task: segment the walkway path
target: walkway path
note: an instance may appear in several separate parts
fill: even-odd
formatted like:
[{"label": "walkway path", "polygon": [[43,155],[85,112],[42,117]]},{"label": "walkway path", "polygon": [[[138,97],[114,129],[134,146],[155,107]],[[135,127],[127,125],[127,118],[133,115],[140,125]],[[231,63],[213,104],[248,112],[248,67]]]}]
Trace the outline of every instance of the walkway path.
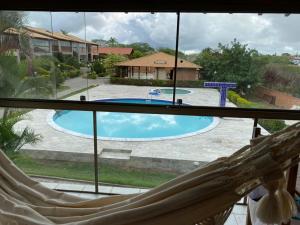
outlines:
[{"label": "walkway path", "polygon": [[108,79],[108,78],[87,79],[81,77],[77,77],[75,78],[69,79],[64,82],[63,85],[69,87],[69,89],[59,92],[58,93],[58,98],[65,96],[71,93],[85,88],[90,86],[101,85],[106,83]]}]

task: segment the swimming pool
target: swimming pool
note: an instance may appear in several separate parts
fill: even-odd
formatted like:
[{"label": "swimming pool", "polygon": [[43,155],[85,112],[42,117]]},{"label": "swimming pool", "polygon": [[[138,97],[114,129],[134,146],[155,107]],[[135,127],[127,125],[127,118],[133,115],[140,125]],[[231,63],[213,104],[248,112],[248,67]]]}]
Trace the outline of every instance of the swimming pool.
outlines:
[{"label": "swimming pool", "polygon": [[[109,112],[97,112],[97,127],[98,139],[107,140],[130,141],[143,141],[160,140],[185,137],[205,132],[215,127],[218,122],[218,118],[213,117],[201,116],[166,115],[150,114],[125,113]],[[53,111],[49,116],[48,120],[51,126],[58,130],[82,137],[93,138],[93,122],[92,112],[62,110],[57,112]],[[128,98],[124,99],[110,99],[98,100],[98,101],[127,103],[146,104],[158,104],[169,105],[173,102],[163,100],[151,99],[133,99]]]},{"label": "swimming pool", "polygon": [[[189,94],[192,92],[189,90],[180,88],[176,88],[176,94]],[[162,88],[160,89],[161,93],[166,94],[173,94],[173,88]]]}]

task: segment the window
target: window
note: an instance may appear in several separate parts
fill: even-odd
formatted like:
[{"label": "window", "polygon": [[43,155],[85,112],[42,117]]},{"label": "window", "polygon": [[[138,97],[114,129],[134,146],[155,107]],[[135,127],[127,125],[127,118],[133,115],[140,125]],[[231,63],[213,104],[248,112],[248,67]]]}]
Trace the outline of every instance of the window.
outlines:
[{"label": "window", "polygon": [[43,52],[47,53],[50,52],[50,42],[49,40],[37,39],[33,38],[32,40],[32,44],[34,48],[34,51],[37,52]]}]

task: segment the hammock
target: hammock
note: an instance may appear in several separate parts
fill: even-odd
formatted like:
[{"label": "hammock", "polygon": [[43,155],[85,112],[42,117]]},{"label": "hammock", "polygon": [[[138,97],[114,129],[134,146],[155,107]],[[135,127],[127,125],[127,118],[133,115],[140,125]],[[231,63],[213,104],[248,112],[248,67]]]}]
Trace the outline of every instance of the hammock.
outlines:
[{"label": "hammock", "polygon": [[49,189],[43,186],[26,175],[20,170],[0,151],[0,224],[39,225],[44,224],[55,225],[59,224],[68,225],[168,225],[223,224],[230,213],[234,203],[263,183],[270,193],[261,199],[259,218],[266,223],[278,223],[289,220],[295,210],[293,200],[284,188],[284,171],[295,163],[292,159],[298,156],[300,152],[300,122],[270,136],[266,136],[251,140],[251,144],[242,148],[229,157],[220,158],[204,166],[161,185],[143,194],[135,195],[124,195],[108,197],[94,200],[87,200]]}]

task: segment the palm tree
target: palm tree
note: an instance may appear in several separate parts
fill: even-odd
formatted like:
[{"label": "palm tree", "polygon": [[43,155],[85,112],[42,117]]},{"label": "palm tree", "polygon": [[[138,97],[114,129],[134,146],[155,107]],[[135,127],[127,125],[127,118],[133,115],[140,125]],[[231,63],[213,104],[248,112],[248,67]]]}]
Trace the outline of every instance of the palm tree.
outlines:
[{"label": "palm tree", "polygon": [[[28,36],[24,35],[18,31],[22,31],[23,20],[24,14],[18,12],[0,11],[0,91],[0,97],[4,98],[17,97],[27,97],[31,96],[33,92],[38,93],[48,88],[48,84],[44,77],[38,77],[28,76],[28,74],[22,74],[18,63],[15,57],[13,57],[12,50],[17,49],[21,49],[29,62],[27,65],[28,69],[32,67],[32,51],[28,44]],[[14,112],[5,107],[2,118],[0,118],[0,149],[6,153],[11,155],[19,151],[22,146],[28,143],[32,143],[33,144],[41,138],[37,135],[27,127],[19,131],[15,130],[15,124],[23,119],[19,112]],[[8,29],[12,32],[19,33],[19,36],[7,34]]]},{"label": "palm tree", "polygon": [[34,132],[27,127],[22,130],[16,130],[14,126],[19,122],[24,119],[22,115],[19,113],[15,113],[4,119],[4,118],[0,119],[0,149],[10,157],[14,157],[23,146],[28,143],[33,144],[40,140],[42,136],[34,134]]},{"label": "palm tree", "polygon": [[23,20],[24,14],[20,12],[14,11],[0,11],[0,33],[1,37],[0,44],[0,54],[6,53],[10,50],[15,48],[18,43],[18,40],[17,40],[15,35],[9,35],[9,33],[14,31],[16,30],[20,30],[23,24]]},{"label": "palm tree", "polygon": [[118,46],[119,43],[118,42],[116,38],[111,37],[107,42],[108,46],[110,47],[114,47]]}]

